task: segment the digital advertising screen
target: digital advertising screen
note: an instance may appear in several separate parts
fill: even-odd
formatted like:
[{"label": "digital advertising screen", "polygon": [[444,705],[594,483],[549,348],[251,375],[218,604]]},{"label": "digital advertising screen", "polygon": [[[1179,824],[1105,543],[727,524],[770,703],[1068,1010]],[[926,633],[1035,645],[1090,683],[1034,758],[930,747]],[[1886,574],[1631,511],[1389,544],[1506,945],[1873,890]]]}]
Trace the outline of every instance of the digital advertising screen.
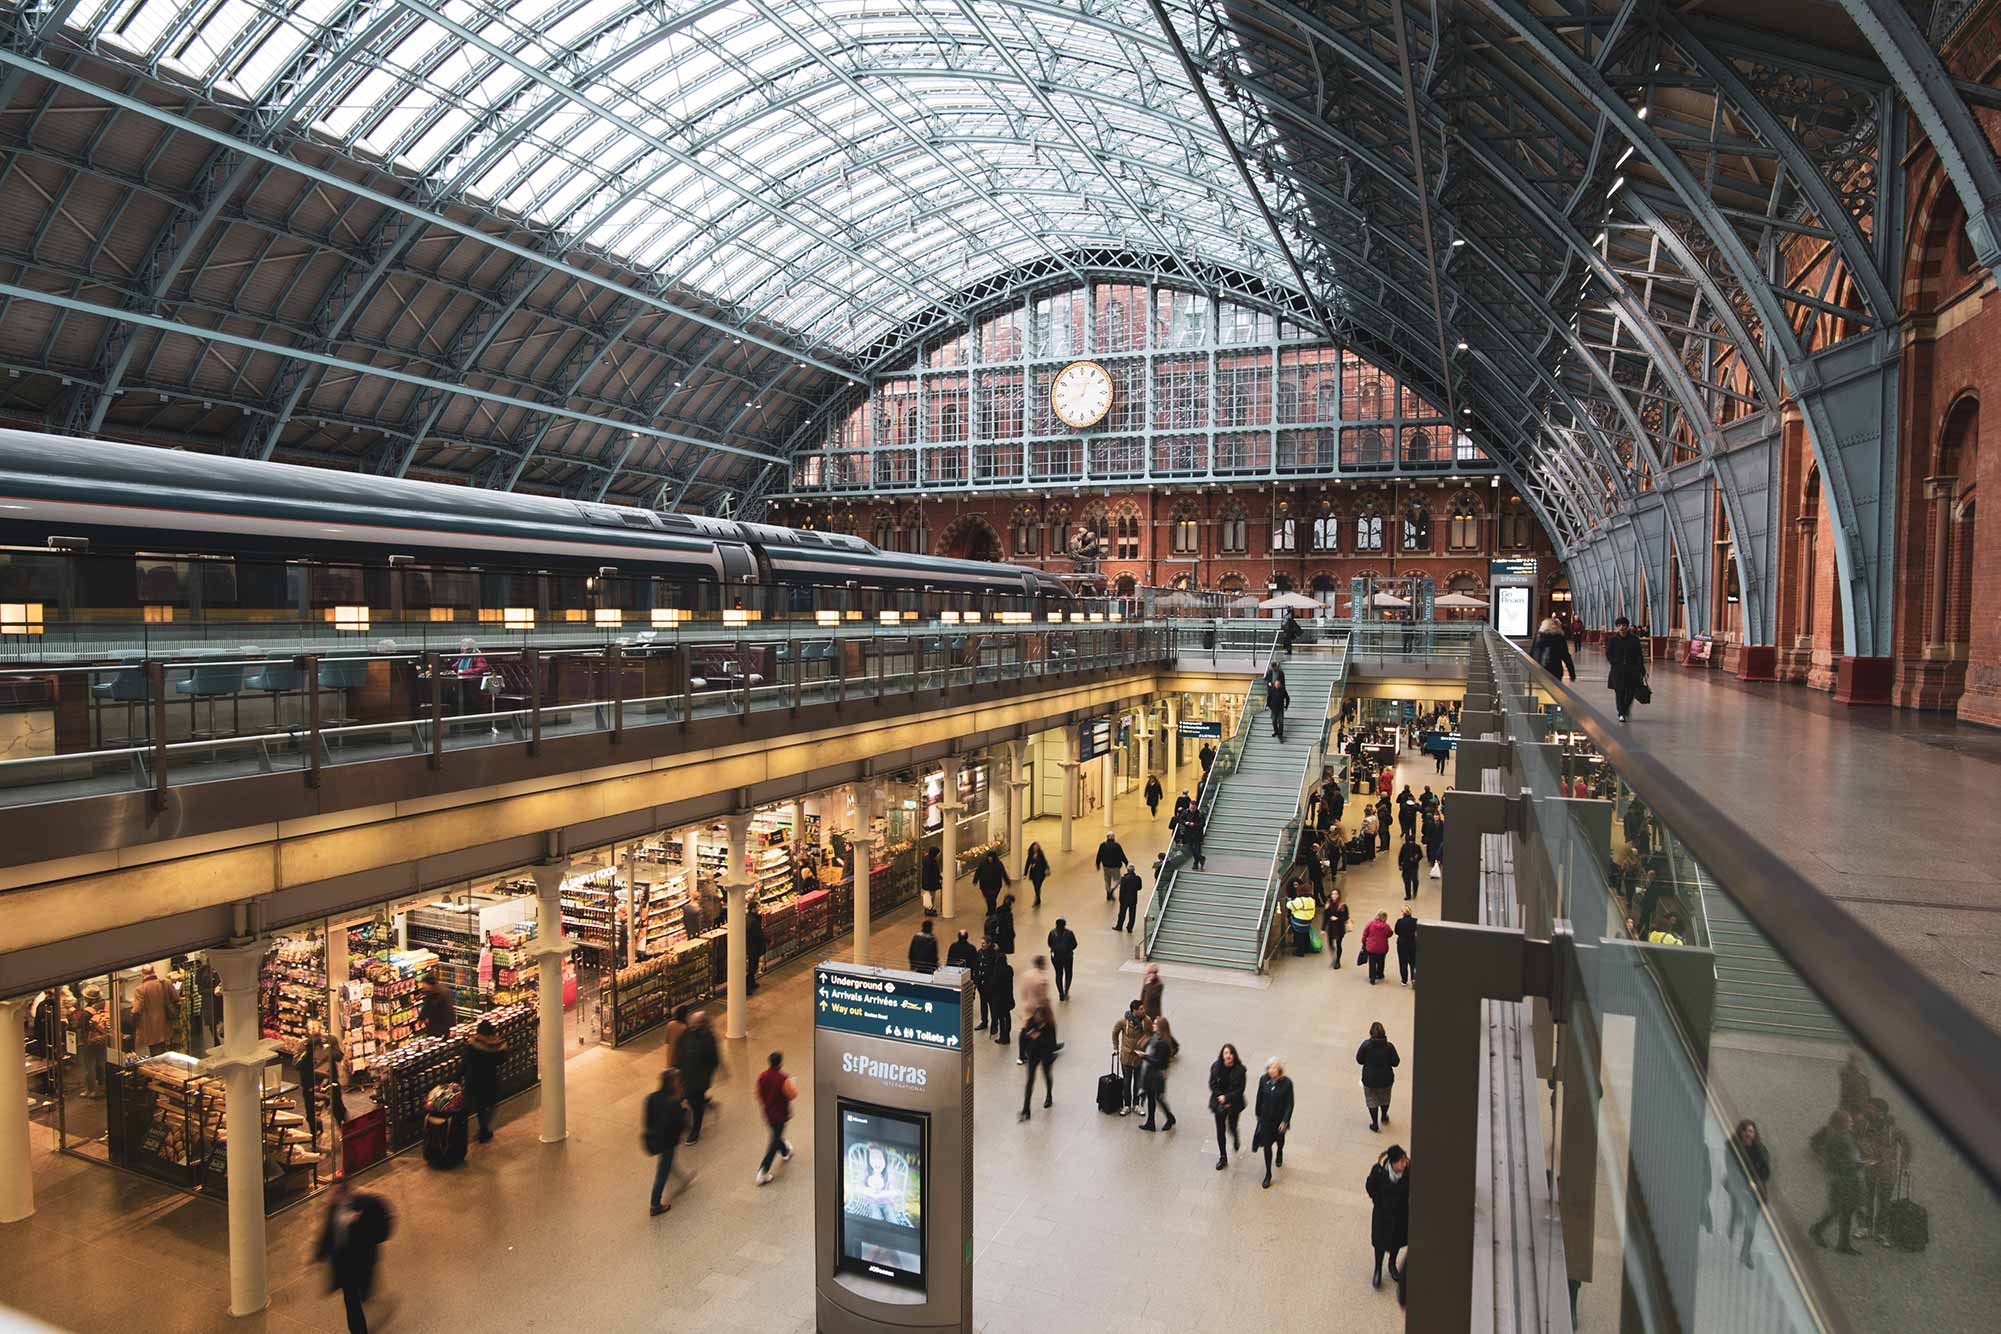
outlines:
[{"label": "digital advertising screen", "polygon": [[926,1116],[842,1100],[838,1106],[841,1179],[839,1265],[845,1270],[919,1288],[925,1285],[924,1191]]},{"label": "digital advertising screen", "polygon": [[1496,614],[1496,628],[1504,637],[1523,638],[1530,634],[1530,606],[1531,588],[1517,586],[1498,586],[1493,589]]}]

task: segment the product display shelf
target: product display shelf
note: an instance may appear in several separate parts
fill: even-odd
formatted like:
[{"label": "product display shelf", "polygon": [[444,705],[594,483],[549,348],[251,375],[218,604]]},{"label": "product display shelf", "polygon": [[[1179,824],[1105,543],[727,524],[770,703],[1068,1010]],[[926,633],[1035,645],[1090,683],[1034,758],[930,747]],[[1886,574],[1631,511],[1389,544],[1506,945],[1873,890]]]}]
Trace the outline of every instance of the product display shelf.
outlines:
[{"label": "product display shelf", "polygon": [[616,881],[612,871],[608,869],[587,876],[565,880],[560,899],[564,933],[577,941],[580,949],[590,951],[593,957],[580,961],[601,969],[607,967],[617,958],[618,922],[614,892]]},{"label": "product display shelf", "polygon": [[262,1035],[283,1042],[289,1050],[296,1050],[306,1037],[309,1022],[325,1022],[327,986],[324,943],[316,937],[280,937],[260,969]]},{"label": "product display shelf", "polygon": [[[458,1024],[448,1038],[421,1037],[382,1059],[376,1096],[385,1113],[391,1150],[404,1149],[422,1140],[426,1097],[439,1085],[461,1081],[464,1043],[474,1030],[474,1023]],[[535,1084],[537,1076],[536,1006],[532,1004],[518,1004],[489,1011],[480,1018],[493,1023],[506,1050],[501,1066],[498,1093],[503,1098]]]},{"label": "product display shelf", "polygon": [[422,1034],[418,1018],[419,992],[424,977],[438,965],[437,956],[427,950],[390,950],[365,962],[350,962],[370,988],[365,998],[374,1040],[373,1062],[379,1066],[384,1058]]},{"label": "product display shelf", "polygon": [[649,957],[661,954],[686,938],[685,912],[690,899],[689,872],[673,873],[646,887],[643,912],[638,925],[639,933],[638,947],[641,954]]}]

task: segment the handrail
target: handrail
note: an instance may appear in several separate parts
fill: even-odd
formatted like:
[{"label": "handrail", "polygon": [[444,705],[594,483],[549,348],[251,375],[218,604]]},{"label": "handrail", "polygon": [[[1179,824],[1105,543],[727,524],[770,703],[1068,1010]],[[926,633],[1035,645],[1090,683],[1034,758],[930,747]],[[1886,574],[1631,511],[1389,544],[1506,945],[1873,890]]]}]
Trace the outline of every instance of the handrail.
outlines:
[{"label": "handrail", "polygon": [[[1230,752],[1230,744],[1244,737],[1258,709],[1266,675],[1279,652],[1278,630],[1275,626],[1272,641],[1257,679],[1248,687],[1236,729],[1218,753],[1216,764],[1203,784],[1196,805],[1206,824],[1226,775],[1220,769],[1225,753]],[[1161,872],[1149,900],[1147,912],[1149,920],[1145,930],[1141,957],[1151,957],[1178,872],[1188,859],[1176,860],[1180,846],[1178,838],[1170,841]],[[1235,754],[1241,755],[1243,746],[1235,747]],[[1177,743],[1171,737],[1169,744]]]},{"label": "handrail", "polygon": [[[1354,637],[1354,630],[1351,624],[1342,649],[1341,673],[1330,692],[1329,707],[1314,748],[1309,753],[1303,767],[1293,810],[1281,832],[1281,845],[1275,848],[1262,908],[1257,958],[1259,971],[1263,971],[1272,942],[1272,926],[1281,884],[1296,862],[1298,842],[1304,828],[1304,809],[1311,790],[1318,786],[1327,758],[1327,740],[1330,730],[1338,726],[1339,709],[1334,691],[1345,695],[1346,672]],[[1294,855],[1287,856],[1284,841],[1290,839]],[[1345,783],[1345,773],[1339,777]]]},{"label": "handrail", "polygon": [[1881,939],[1652,755],[1629,744],[1626,730],[1527,656],[1518,646],[1489,631],[1487,637],[1497,656],[1503,644],[1538,692],[1556,702],[1659,817],[1830,1012],[1912,1097],[1953,1146],[1973,1163],[1991,1189],[2001,1190],[2001,1121],[1993,1113],[2001,1104],[2001,1036],[1906,958],[1882,947]]}]

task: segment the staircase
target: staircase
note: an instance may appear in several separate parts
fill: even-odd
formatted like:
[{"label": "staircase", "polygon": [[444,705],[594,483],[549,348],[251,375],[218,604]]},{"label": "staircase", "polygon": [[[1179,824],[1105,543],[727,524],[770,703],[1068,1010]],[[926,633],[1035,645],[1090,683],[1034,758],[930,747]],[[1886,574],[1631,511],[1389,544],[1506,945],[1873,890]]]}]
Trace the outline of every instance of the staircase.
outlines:
[{"label": "staircase", "polygon": [[1853,1039],[1788,964],[1776,954],[1761,931],[1743,917],[1729,897],[1702,876],[1701,889],[1708,920],[1717,984],[1714,1021],[1716,1028],[1848,1043]]},{"label": "staircase", "polygon": [[1275,849],[1276,841],[1297,812],[1307,763],[1318,747],[1330,708],[1337,708],[1344,671],[1344,654],[1301,652],[1282,662],[1292,703],[1286,714],[1286,742],[1273,738],[1268,714],[1261,710],[1247,722],[1248,740],[1235,770],[1221,779],[1207,812],[1203,871],[1185,863],[1173,871],[1161,920],[1146,954],[1149,959],[1257,971],[1266,914],[1266,900],[1276,851],[1290,863],[1294,848]]}]

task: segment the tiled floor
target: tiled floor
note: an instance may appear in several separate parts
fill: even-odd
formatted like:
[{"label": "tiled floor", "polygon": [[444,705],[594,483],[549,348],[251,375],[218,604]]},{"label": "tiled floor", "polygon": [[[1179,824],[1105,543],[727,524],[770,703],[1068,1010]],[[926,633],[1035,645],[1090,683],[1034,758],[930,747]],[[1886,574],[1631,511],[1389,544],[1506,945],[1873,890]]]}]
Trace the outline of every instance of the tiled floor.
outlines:
[{"label": "tiled floor", "polygon": [[[1058,821],[1031,822],[1025,834],[1048,848],[1055,869],[1040,912],[1019,905],[1021,951],[1031,954],[1061,913],[1083,939],[1073,994],[1058,1019],[1068,1049],[1057,1065],[1057,1107],[1019,1125],[1020,1072],[1008,1051],[978,1049],[975,1308],[979,1328],[999,1334],[1095,1329],[1146,1332],[1301,1328],[1307,1309],[1338,1313],[1344,1331],[1392,1330],[1403,1323],[1390,1286],[1371,1291],[1365,1175],[1378,1152],[1408,1132],[1412,996],[1393,979],[1372,990],[1353,966],[1332,972],[1324,958],[1278,961],[1265,987],[1170,976],[1164,1002],[1184,1047],[1167,1094],[1182,1118],[1173,1135],[1138,1133],[1135,1119],[1100,1116],[1092,1098],[1114,1018],[1138,989],[1128,936],[1116,936],[1091,859],[1103,827],[1096,817],[1077,821],[1074,853],[1058,853]],[[799,1158],[765,1189],[751,1181],[763,1139],[747,1084],[766,1050],[808,1051],[810,961],[802,958],[777,971],[750,1002],[750,1038],[729,1051],[722,1121],[681,1159],[700,1176],[667,1216],[649,1220],[644,1206],[651,1166],[637,1145],[641,1104],[662,1061],[658,1040],[577,1054],[568,1064],[570,1139],[542,1146],[533,1093],[505,1107],[497,1139],[456,1172],[432,1172],[412,1153],[361,1178],[398,1213],[370,1323],[384,1331],[632,1329],[810,1331],[813,1314],[810,1135],[795,1137]],[[310,1258],[322,1216],[312,1204],[270,1222],[271,1308],[254,1320],[228,1320],[225,1212],[120,1172],[37,1151],[38,1214],[0,1232],[0,1302],[68,1329],[341,1331],[343,1313]],[[1297,1084],[1297,1111],[1286,1166],[1269,1192],[1248,1155],[1218,1173],[1212,1121],[1203,1112],[1207,1067],[1221,1041],[1236,1042],[1254,1069],[1279,1054]],[[1369,1133],[1352,1055],[1372,1020],[1381,1020],[1406,1057],[1389,1134]],[[1356,922],[1401,903],[1394,865],[1382,858],[1347,877]],[[1117,808],[1123,845],[1145,866],[1164,845],[1164,830],[1132,799]],[[916,906],[875,932],[881,959],[901,963]],[[1423,880],[1418,915],[1436,915],[1438,882]],[[967,891],[959,924],[975,929],[979,897]],[[1413,756],[1412,781],[1437,783],[1432,767]]]}]

